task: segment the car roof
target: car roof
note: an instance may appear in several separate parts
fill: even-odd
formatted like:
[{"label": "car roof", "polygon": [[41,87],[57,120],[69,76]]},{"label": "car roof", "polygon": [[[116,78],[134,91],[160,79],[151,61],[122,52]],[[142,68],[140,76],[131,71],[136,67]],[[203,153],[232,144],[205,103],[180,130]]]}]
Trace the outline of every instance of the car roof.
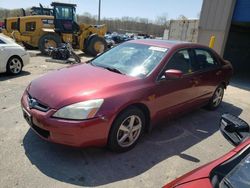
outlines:
[{"label": "car roof", "polygon": [[161,47],[167,48],[171,49],[169,48],[180,47],[178,48],[184,47],[182,48],[187,47],[198,47],[209,48],[206,46],[194,43],[182,41],[172,40],[168,40],[152,39],[140,39],[138,40],[134,40],[128,41],[132,43],[133,43],[149,45]]}]

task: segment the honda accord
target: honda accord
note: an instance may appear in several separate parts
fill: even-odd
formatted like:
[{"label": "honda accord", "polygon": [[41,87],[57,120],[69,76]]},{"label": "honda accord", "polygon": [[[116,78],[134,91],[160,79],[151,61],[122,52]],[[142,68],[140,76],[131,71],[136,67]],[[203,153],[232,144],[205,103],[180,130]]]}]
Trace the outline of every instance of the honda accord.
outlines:
[{"label": "honda accord", "polygon": [[132,40],[124,43],[100,55],[89,62],[64,68],[47,74],[31,82],[25,91],[21,100],[24,117],[35,132],[44,139],[53,142],[76,147],[99,146],[108,146],[111,150],[121,152],[126,151],[134,147],[144,132],[149,130],[159,122],[182,112],[207,105],[208,109],[216,109],[221,103],[225,89],[232,74],[232,65],[227,61],[222,59],[218,54],[208,47],[196,44],[161,40]]}]

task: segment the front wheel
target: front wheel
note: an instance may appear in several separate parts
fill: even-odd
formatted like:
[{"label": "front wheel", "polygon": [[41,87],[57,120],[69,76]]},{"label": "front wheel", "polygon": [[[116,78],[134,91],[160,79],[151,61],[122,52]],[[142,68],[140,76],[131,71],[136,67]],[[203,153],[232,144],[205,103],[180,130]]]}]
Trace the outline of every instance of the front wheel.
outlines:
[{"label": "front wheel", "polygon": [[220,105],[222,101],[224,94],[224,87],[225,86],[221,85],[217,87],[214,93],[207,106],[209,108],[207,109],[213,110],[217,109]]},{"label": "front wheel", "polygon": [[123,152],[127,151],[131,149],[135,146],[142,134],[144,130],[145,124],[145,117],[142,111],[137,108],[133,107],[131,107],[123,112],[117,117],[112,126],[110,131],[108,143],[108,147],[113,151],[118,152]]},{"label": "front wheel", "polygon": [[7,67],[7,72],[8,74],[17,75],[21,73],[23,66],[22,61],[20,57],[14,56],[15,57],[11,57],[8,61],[7,65],[6,69]]}]

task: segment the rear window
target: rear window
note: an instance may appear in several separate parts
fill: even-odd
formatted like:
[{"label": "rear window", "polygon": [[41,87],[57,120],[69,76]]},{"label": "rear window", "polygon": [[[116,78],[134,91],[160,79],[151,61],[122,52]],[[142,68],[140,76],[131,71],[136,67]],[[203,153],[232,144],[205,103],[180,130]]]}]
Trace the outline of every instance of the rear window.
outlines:
[{"label": "rear window", "polygon": [[217,60],[213,57],[212,53],[207,50],[203,49],[195,49],[196,60],[196,64],[194,64],[194,68],[197,70],[198,69],[204,69],[216,67],[218,64]]}]

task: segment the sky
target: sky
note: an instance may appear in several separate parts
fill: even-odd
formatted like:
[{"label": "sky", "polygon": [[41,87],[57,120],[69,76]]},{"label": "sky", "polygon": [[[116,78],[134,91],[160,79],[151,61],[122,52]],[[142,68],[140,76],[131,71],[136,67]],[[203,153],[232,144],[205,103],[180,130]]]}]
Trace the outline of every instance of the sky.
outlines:
[{"label": "sky", "polygon": [[[101,11],[101,18],[105,17],[108,18],[120,18],[124,16],[135,17],[147,18],[153,20],[158,16],[167,15],[167,19],[175,19],[179,17],[179,15],[183,15],[189,18],[197,18],[202,6],[202,0],[101,0],[102,4]],[[34,6],[38,6],[40,2],[44,7],[46,7],[51,4],[52,0],[0,0],[0,7],[9,9],[20,8],[25,8]],[[59,2],[73,3],[77,4],[77,14],[83,14],[84,12],[88,12],[93,15],[98,15],[98,4],[99,0],[53,0]]]}]

